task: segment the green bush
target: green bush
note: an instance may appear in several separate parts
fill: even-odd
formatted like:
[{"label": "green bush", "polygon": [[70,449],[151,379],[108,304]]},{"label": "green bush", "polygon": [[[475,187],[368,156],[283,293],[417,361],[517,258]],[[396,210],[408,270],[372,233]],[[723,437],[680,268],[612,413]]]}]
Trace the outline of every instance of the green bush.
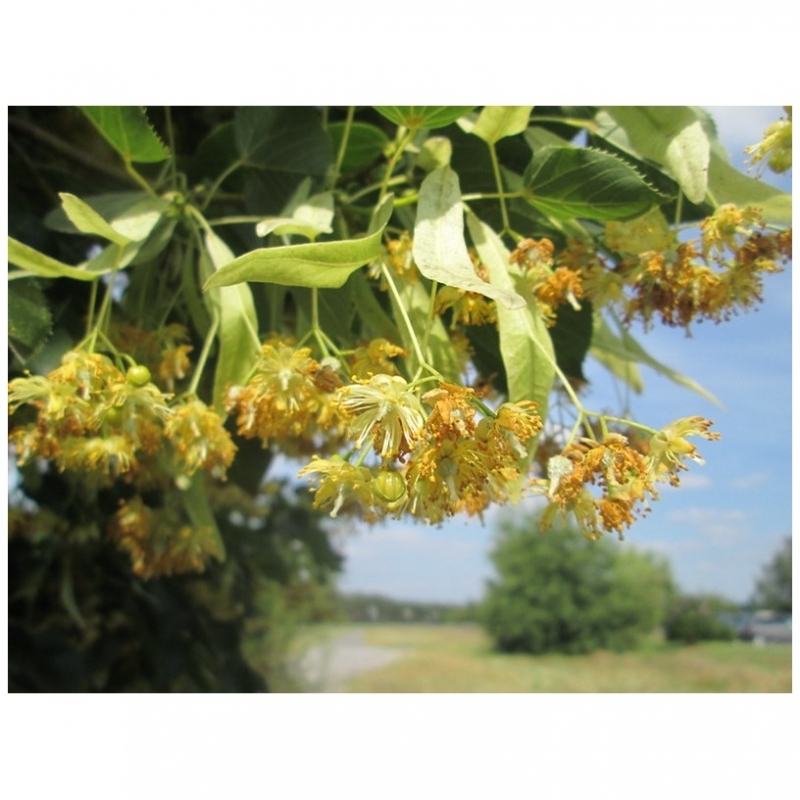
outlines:
[{"label": "green bush", "polygon": [[492,556],[499,578],[489,584],[481,615],[484,626],[500,651],[539,653],[550,652],[585,653],[600,649],[624,650],[635,646],[641,638],[661,623],[673,588],[668,566],[651,556],[620,548],[619,544],[607,540],[589,541],[579,531],[570,529],[539,532],[535,520],[529,518],[521,523],[505,522]]},{"label": "green bush", "polygon": [[716,640],[729,641],[737,637],[734,628],[722,620],[719,615],[730,608],[730,604],[718,598],[701,596],[695,597],[684,596],[677,599],[670,608],[664,624],[664,630],[667,640],[691,644],[702,641],[711,641]]}]

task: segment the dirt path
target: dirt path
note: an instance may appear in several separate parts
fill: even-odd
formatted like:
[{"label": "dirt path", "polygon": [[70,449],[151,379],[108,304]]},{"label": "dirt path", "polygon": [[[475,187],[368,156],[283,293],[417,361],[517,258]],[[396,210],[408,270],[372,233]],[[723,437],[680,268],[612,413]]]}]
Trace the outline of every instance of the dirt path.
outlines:
[{"label": "dirt path", "polygon": [[363,631],[352,631],[311,648],[296,662],[296,671],[308,692],[341,692],[346,681],[359,674],[377,669],[397,659],[408,651],[404,648],[377,647],[365,643]]}]

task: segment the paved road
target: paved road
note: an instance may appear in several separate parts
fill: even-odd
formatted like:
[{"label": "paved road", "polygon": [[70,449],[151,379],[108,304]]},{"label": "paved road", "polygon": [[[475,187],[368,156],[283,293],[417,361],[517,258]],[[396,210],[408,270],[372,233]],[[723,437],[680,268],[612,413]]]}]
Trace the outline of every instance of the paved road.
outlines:
[{"label": "paved road", "polygon": [[309,649],[296,663],[295,669],[308,692],[341,692],[346,681],[359,674],[380,668],[402,656],[407,650],[403,648],[381,647],[365,644],[363,632],[353,631]]}]

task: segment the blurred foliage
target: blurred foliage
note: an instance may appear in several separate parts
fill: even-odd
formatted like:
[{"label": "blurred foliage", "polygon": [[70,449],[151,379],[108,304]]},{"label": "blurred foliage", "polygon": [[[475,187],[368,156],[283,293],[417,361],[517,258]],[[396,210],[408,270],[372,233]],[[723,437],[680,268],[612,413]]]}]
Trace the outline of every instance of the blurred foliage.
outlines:
[{"label": "blurred foliage", "polygon": [[674,588],[668,565],[649,555],[621,548],[607,540],[592,542],[575,529],[554,529],[547,532],[539,531],[535,517],[530,516],[517,520],[504,520],[492,556],[498,577],[489,583],[482,609],[482,623],[498,649],[509,652],[586,654],[598,649],[623,650],[632,648],[661,623]]},{"label": "blurred foliage", "polygon": [[376,594],[344,594],[337,598],[343,614],[347,621],[376,623],[395,622],[452,623],[476,621],[477,610],[474,604],[461,605],[397,600]]},{"label": "blurred foliage", "polygon": [[176,691],[242,692],[280,690],[288,685],[282,657],[298,624],[330,618],[335,612],[330,578],[340,563],[305,495],[296,495],[286,489],[264,493],[250,516],[229,512],[230,499],[212,491],[227,555],[225,563],[210,562],[203,573],[143,579],[131,573],[129,558],[97,533],[114,507],[112,493],[101,493],[89,506],[62,475],[48,473],[38,478],[36,489],[24,481],[25,500],[16,492],[9,518],[9,691],[87,692]]},{"label": "blurred foliage", "polygon": [[763,569],[756,586],[755,603],[758,607],[772,610],[782,613],[792,614],[792,544],[791,537],[787,537],[779,550],[772,559]]},{"label": "blurred foliage", "polygon": [[736,638],[736,630],[720,616],[726,613],[735,611],[738,607],[723,598],[703,595],[705,596],[682,596],[675,598],[663,623],[666,640],[692,644],[703,641],[730,641]]}]

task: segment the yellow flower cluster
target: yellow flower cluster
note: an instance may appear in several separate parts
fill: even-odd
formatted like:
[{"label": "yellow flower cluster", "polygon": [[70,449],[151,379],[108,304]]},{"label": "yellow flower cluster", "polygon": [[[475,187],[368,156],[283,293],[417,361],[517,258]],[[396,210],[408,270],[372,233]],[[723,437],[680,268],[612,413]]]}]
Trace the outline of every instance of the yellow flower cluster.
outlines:
[{"label": "yellow flower cluster", "polygon": [[164,451],[184,474],[191,475],[199,468],[210,469],[220,477],[224,477],[226,467],[232,462],[236,449],[217,414],[197,399],[172,407],[168,406],[170,399],[150,381],[150,371],[141,365],[133,366],[125,374],[105,355],[70,350],[62,359],[62,365],[46,376],[29,376],[12,380],[9,385],[9,412],[13,414],[21,405],[33,405],[37,410],[36,421],[13,429],[9,436],[21,465],[37,458],[51,460],[59,470],[80,473],[91,478],[96,485],[109,484],[118,477],[133,478],[142,470],[142,458]]},{"label": "yellow flower cluster", "polygon": [[185,523],[180,513],[169,505],[162,509],[152,509],[145,505],[138,495],[122,504],[112,519],[110,527],[111,536],[121,549],[129,553],[134,573],[145,578],[191,572],[202,571],[209,556],[221,557],[214,531],[209,527],[194,527]]},{"label": "yellow flower cluster", "polygon": [[274,338],[263,345],[252,376],[246,385],[229,387],[226,396],[226,412],[237,415],[238,433],[247,438],[260,438],[265,446],[272,440],[283,442],[286,449],[294,447],[301,451],[322,447],[321,440],[313,438],[321,433],[328,439],[338,423],[337,411],[332,402],[332,392],[342,383],[337,373],[338,363],[321,363],[312,358],[310,348],[295,348],[289,341]]},{"label": "yellow flower cluster", "polygon": [[367,381],[344,386],[337,395],[354,446],[370,448],[382,459],[377,468],[364,466],[363,457],[353,465],[339,456],[329,459],[314,458],[299,474],[318,478],[319,484],[315,491],[315,507],[331,507],[333,517],[345,506],[355,505],[367,519],[406,511],[433,524],[457,513],[479,514],[492,502],[503,502],[521,487],[527,468],[528,444],[543,427],[533,403],[506,404],[479,420],[474,390],[444,382],[421,397],[401,376],[376,375]]},{"label": "yellow flower cluster", "polygon": [[[562,453],[549,458],[547,465],[548,479],[539,483],[550,501],[541,518],[542,528],[550,527],[558,513],[571,513],[589,538],[597,539],[605,532],[617,531],[621,538],[623,530],[632,524],[636,514],[649,510],[648,498],[657,499],[656,482],[667,481],[673,485],[679,485],[679,472],[686,469],[685,458],[703,463],[695,446],[687,440],[687,436],[700,436],[708,440],[719,439],[719,433],[710,432],[711,421],[698,417],[675,420],[649,438],[643,452],[631,445],[628,437],[618,433],[609,433],[600,441],[584,438],[566,448]],[[590,490],[590,486],[599,488],[599,497]]]},{"label": "yellow flower cluster", "polygon": [[762,161],[766,161],[771,170],[777,173],[787,172],[792,167],[792,106],[783,106],[789,119],[781,119],[768,126],[762,140],[756,144],[745,148],[745,153],[750,157],[751,165],[763,167]]},{"label": "yellow flower cluster", "polygon": [[556,323],[556,310],[559,305],[568,303],[576,310],[580,310],[580,300],[584,294],[581,272],[570,265],[562,264],[554,268],[554,244],[545,238],[538,241],[531,239],[522,240],[510,257],[510,262],[518,265],[523,271],[545,321],[549,327]]}]

